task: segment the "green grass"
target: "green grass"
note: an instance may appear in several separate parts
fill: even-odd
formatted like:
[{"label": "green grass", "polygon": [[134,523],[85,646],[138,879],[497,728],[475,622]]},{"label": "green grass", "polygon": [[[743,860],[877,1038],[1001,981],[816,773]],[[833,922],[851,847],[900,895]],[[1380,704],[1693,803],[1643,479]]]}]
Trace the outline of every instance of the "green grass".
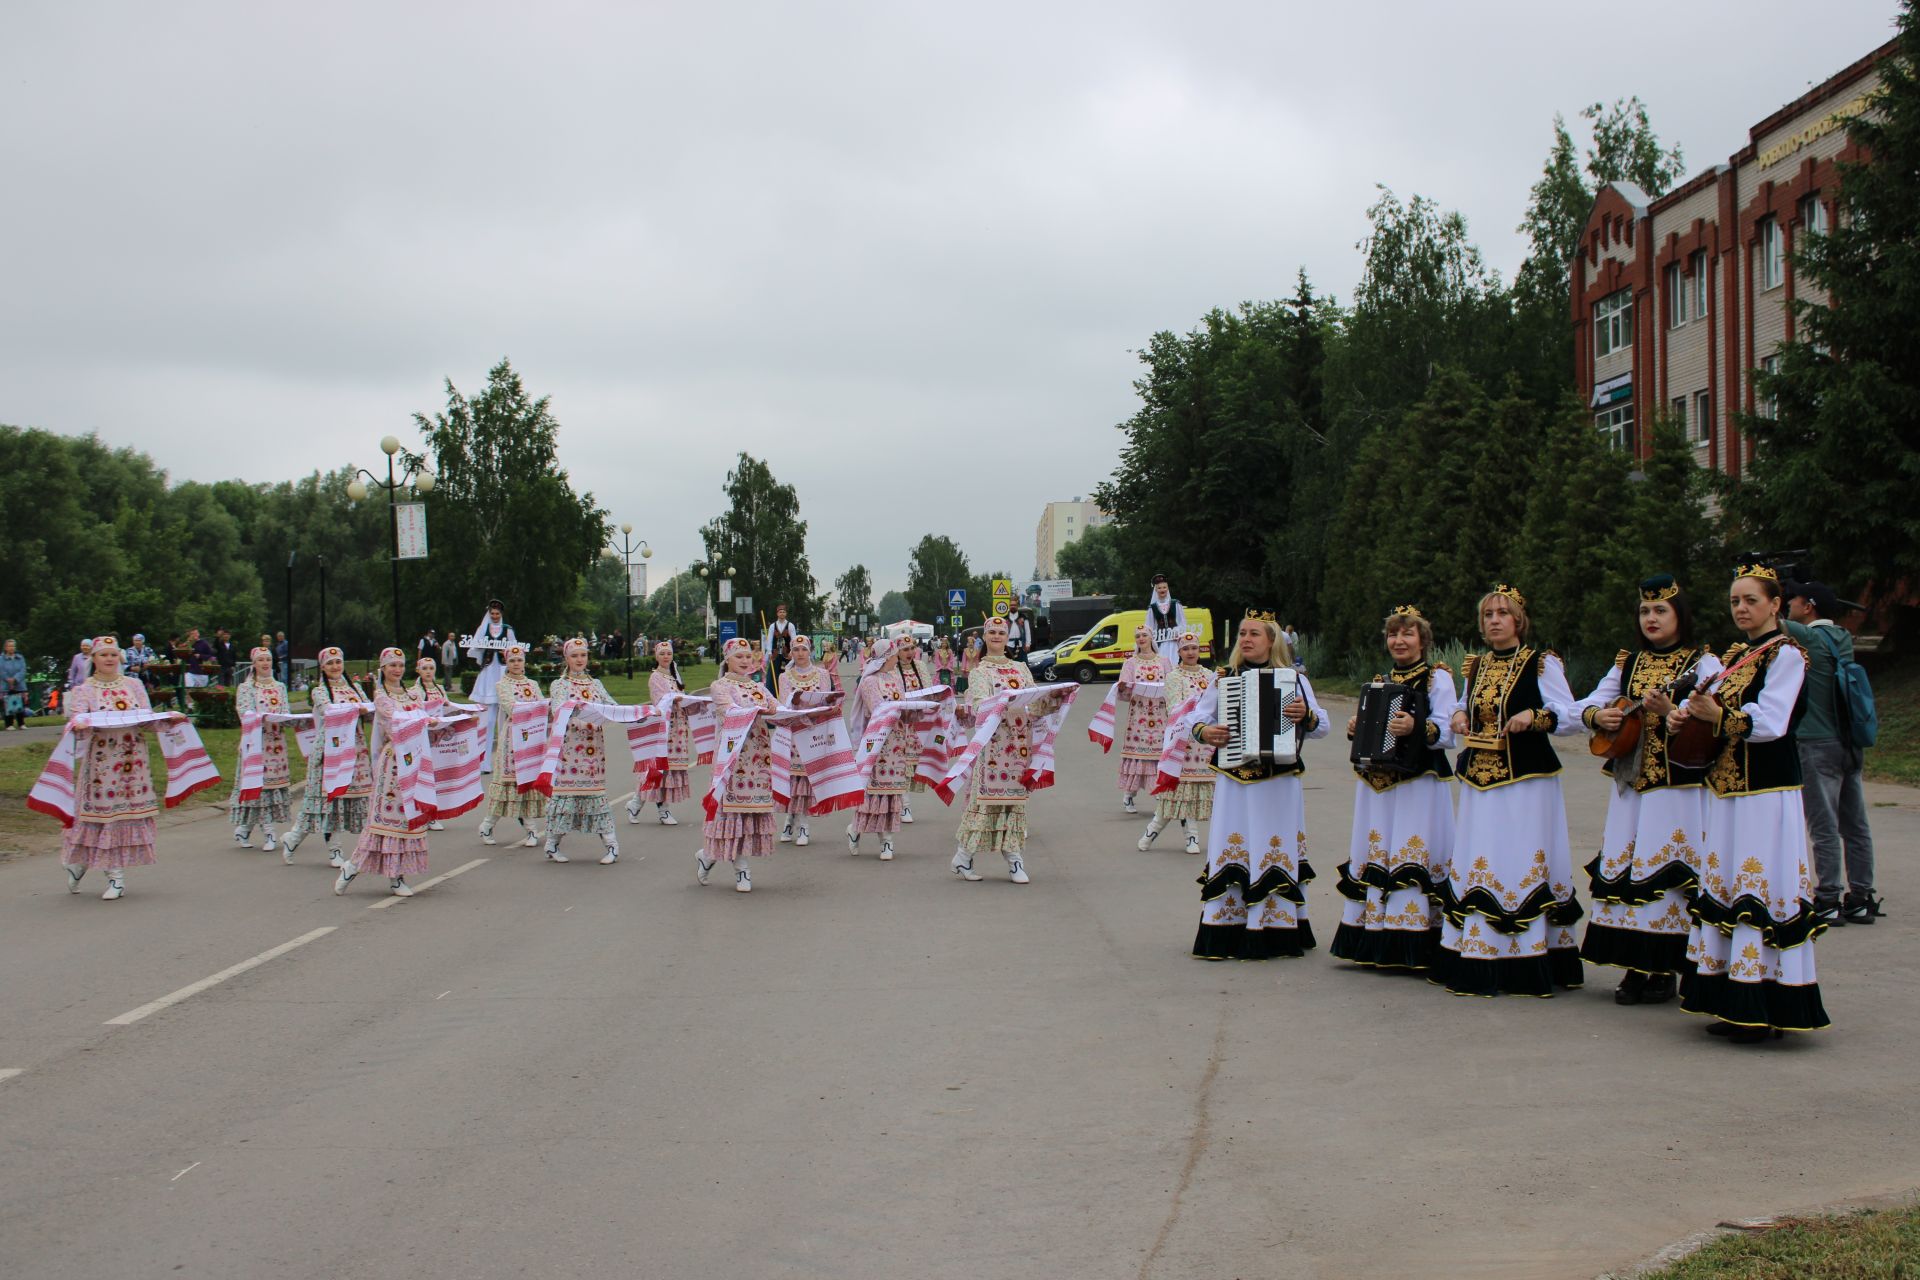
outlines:
[{"label": "green grass", "polygon": [[1875,781],[1920,785],[1920,661],[1910,661],[1871,670],[1879,719],[1878,743],[1864,753],[1865,777]]},{"label": "green grass", "polygon": [[1899,1277],[1920,1277],[1920,1206],[1881,1211],[1870,1210],[1833,1217],[1784,1220],[1766,1229],[1723,1237],[1676,1264],[1648,1275],[1645,1280],[1881,1280]]}]

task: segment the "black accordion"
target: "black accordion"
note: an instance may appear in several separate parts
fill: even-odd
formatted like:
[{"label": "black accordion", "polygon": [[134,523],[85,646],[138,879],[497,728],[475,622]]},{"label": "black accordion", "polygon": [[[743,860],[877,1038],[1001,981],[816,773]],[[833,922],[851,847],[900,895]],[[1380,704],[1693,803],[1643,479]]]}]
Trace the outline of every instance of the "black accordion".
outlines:
[{"label": "black accordion", "polygon": [[[1357,770],[1409,775],[1421,773],[1428,764],[1429,750],[1425,740],[1424,723],[1429,708],[1424,687],[1377,679],[1361,687],[1349,758]],[[1404,711],[1415,720],[1414,731],[1403,737],[1395,737],[1388,727],[1392,716]]]},{"label": "black accordion", "polygon": [[1285,706],[1299,696],[1298,674],[1291,668],[1263,668],[1236,675],[1224,675],[1217,680],[1219,714],[1230,735],[1228,742],[1217,749],[1214,763],[1222,769],[1232,769],[1256,762],[1289,767],[1298,761],[1300,740],[1297,725],[1284,715]]}]

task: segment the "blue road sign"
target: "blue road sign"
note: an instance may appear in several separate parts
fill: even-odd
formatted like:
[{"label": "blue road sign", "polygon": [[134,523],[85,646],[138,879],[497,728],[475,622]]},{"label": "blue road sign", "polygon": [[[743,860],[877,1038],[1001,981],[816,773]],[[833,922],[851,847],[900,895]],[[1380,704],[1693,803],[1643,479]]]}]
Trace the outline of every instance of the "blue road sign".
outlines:
[{"label": "blue road sign", "polygon": [[947,601],[950,610],[963,610],[967,604],[967,590],[960,588],[949,589],[947,596]]}]

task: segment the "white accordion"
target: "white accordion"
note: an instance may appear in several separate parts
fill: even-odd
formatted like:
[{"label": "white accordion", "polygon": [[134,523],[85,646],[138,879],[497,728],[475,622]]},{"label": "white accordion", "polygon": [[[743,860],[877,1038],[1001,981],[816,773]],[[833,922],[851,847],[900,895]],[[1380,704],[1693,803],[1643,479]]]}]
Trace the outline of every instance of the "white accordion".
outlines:
[{"label": "white accordion", "polygon": [[1297,725],[1283,714],[1286,706],[1299,697],[1299,675],[1291,668],[1263,668],[1236,675],[1222,676],[1217,683],[1220,722],[1229,729],[1229,740],[1217,749],[1215,763],[1224,770],[1259,762],[1286,767],[1298,762],[1300,739]]}]

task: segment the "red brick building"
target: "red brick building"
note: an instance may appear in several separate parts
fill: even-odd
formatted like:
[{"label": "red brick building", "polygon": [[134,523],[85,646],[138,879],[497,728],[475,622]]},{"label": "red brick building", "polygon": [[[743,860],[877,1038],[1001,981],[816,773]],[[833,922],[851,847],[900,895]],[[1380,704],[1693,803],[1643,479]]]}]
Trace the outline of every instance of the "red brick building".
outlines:
[{"label": "red brick building", "polygon": [[1750,371],[1768,366],[1780,344],[1793,338],[1792,300],[1819,297],[1810,284],[1796,280],[1789,254],[1801,237],[1831,225],[1839,186],[1835,162],[1856,158],[1857,149],[1848,139],[1846,119],[1868,109],[1879,84],[1878,65],[1895,50],[1891,41],[1754,125],[1746,145],[1721,164],[1652,199],[1631,183],[1609,183],[1596,197],[1570,271],[1577,386],[1596,423],[1618,446],[1644,457],[1652,445],[1647,425],[1663,414],[1684,428],[1700,463],[1737,476],[1751,456],[1752,443],[1735,425],[1736,413],[1758,411]]}]

